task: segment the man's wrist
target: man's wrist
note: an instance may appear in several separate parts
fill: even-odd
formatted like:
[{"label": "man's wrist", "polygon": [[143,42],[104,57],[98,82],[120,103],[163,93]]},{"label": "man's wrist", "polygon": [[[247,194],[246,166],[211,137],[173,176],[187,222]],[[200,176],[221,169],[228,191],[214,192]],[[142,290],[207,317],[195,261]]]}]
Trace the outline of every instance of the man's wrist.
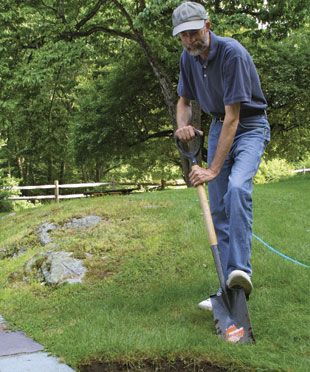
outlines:
[{"label": "man's wrist", "polygon": [[207,169],[209,169],[216,175],[218,175],[220,172],[220,168],[215,166],[211,164],[211,166]]}]

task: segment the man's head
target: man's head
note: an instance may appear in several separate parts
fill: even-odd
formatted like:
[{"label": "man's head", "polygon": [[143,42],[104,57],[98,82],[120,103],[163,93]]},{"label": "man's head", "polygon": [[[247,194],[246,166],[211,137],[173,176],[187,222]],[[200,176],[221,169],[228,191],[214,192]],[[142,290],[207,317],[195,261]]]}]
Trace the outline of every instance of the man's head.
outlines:
[{"label": "man's head", "polygon": [[173,36],[179,35],[183,46],[189,54],[195,56],[202,55],[200,56],[206,55],[210,44],[209,37],[209,33],[210,23],[206,11],[202,5],[194,2],[184,2],[174,10],[172,17],[173,27],[174,25]]},{"label": "man's head", "polygon": [[184,2],[175,9],[172,16],[173,30],[173,37],[180,33],[184,31],[193,30],[198,30],[203,28],[208,17],[207,13],[204,7],[200,4],[193,2],[187,1],[189,2]]}]

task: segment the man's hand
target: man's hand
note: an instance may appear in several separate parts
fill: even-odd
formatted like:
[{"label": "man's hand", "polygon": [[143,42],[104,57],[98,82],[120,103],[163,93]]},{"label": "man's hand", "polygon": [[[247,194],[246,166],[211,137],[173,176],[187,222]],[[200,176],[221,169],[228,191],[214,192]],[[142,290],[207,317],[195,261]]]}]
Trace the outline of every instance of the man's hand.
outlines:
[{"label": "man's hand", "polygon": [[190,181],[195,187],[206,182],[209,182],[216,178],[216,177],[218,174],[210,168],[206,168],[196,167],[190,172],[189,177]]},{"label": "man's hand", "polygon": [[187,142],[191,140],[195,137],[195,134],[194,127],[190,125],[186,125],[186,126],[179,128],[175,131],[175,136],[180,140],[183,142]]}]

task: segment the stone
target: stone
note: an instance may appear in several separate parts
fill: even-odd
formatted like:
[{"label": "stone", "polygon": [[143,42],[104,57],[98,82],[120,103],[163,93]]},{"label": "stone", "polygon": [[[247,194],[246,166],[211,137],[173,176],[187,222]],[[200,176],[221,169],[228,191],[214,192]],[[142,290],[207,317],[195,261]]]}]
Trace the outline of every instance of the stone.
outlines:
[{"label": "stone", "polygon": [[67,228],[75,229],[80,228],[86,228],[97,225],[102,219],[101,217],[97,216],[88,216],[80,218],[77,219],[75,218],[65,224],[64,227]]},{"label": "stone", "polygon": [[2,332],[0,335],[0,356],[5,356],[23,353],[33,352],[43,350],[43,346],[37,343],[31,339],[21,332]]},{"label": "stone", "polygon": [[0,332],[3,332],[7,330],[8,328],[6,323],[3,317],[0,315]]},{"label": "stone", "polygon": [[35,255],[30,259],[30,260],[25,263],[24,268],[24,274],[26,278],[33,275],[41,282],[45,281],[44,280],[44,277],[41,268],[44,262],[47,258],[47,253],[39,253]]},{"label": "stone", "polygon": [[27,248],[25,247],[21,247],[11,246],[9,247],[0,247],[0,260],[2,259],[16,257],[26,252]]},{"label": "stone", "polygon": [[62,251],[56,252],[48,251],[50,252],[37,254],[28,261],[24,266],[24,274],[26,278],[34,275],[36,279],[43,283],[50,285],[59,285],[65,283],[81,283],[87,270],[83,265],[82,261],[72,257],[72,252],[66,252]]},{"label": "stone", "polygon": [[38,230],[40,243],[44,246],[52,242],[52,238],[50,237],[48,233],[53,230],[57,229],[59,226],[56,224],[46,222],[40,226]]},{"label": "stone", "polygon": [[60,362],[56,357],[50,355],[46,352],[40,351],[42,352],[37,352],[22,354],[0,357],[0,371],[3,372],[61,372],[74,372],[75,370],[65,364]]},{"label": "stone", "polygon": [[44,277],[44,281],[50,285],[57,285],[65,283],[81,283],[84,276],[87,270],[83,265],[82,261],[77,259],[73,258],[71,252],[65,252],[61,251],[59,252],[50,252],[47,254],[47,258],[43,263],[41,267],[41,271]]}]

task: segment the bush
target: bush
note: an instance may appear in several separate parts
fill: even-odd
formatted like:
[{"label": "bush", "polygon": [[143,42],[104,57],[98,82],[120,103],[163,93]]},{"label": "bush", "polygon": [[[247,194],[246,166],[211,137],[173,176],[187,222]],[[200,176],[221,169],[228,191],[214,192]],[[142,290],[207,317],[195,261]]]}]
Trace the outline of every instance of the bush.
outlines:
[{"label": "bush", "polygon": [[0,212],[6,212],[10,211],[14,209],[14,205],[12,201],[8,200],[8,197],[21,194],[19,190],[12,190],[11,187],[19,185],[17,179],[13,178],[9,176],[4,176],[0,172]]},{"label": "bush", "polygon": [[293,167],[284,159],[276,158],[265,162],[264,158],[261,163],[258,171],[254,179],[254,183],[258,184],[262,184],[270,182],[278,181],[281,179],[290,177],[294,175],[293,171],[292,173]]},{"label": "bush", "polygon": [[310,152],[308,153],[306,153],[302,160],[298,162],[294,163],[295,170],[296,169],[310,168]]}]

